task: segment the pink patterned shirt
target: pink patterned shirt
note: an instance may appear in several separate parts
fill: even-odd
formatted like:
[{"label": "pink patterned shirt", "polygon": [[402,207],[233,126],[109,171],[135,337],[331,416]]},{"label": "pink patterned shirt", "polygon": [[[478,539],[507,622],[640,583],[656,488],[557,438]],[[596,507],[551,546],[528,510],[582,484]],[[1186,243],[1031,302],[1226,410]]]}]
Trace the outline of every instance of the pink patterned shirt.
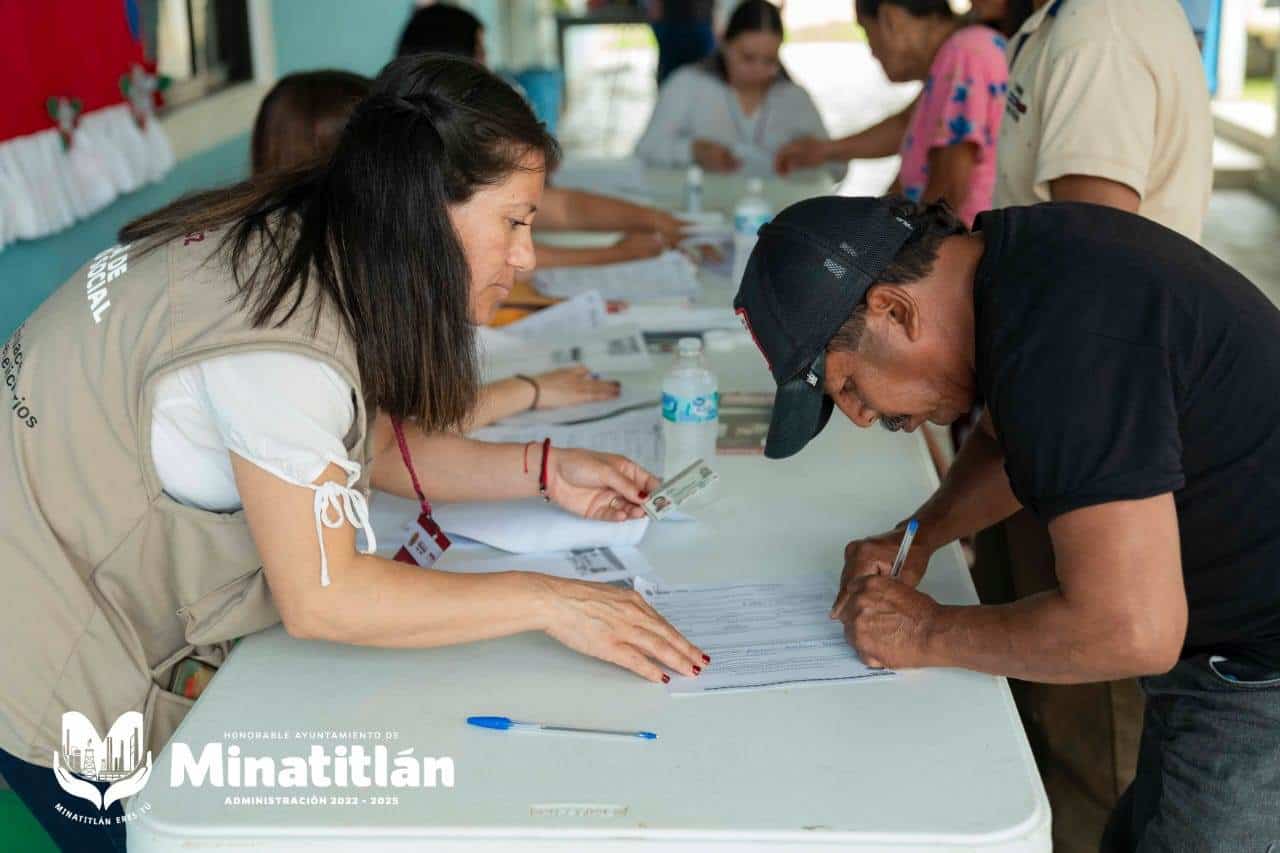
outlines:
[{"label": "pink patterned shirt", "polygon": [[985,26],[975,25],[960,29],[944,42],[933,61],[901,146],[900,182],[903,194],[914,201],[921,199],[929,179],[928,153],[932,149],[968,142],[977,145],[978,156],[970,177],[971,184],[965,201],[955,212],[969,226],[977,214],[990,208],[996,175],[996,147],[1007,90],[1006,41],[998,32]]}]

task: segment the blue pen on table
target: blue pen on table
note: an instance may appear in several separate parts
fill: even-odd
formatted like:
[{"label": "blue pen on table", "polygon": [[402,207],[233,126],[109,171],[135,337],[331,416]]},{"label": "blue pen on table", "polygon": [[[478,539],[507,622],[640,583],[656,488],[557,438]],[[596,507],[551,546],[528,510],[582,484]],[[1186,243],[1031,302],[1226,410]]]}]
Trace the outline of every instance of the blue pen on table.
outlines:
[{"label": "blue pen on table", "polygon": [[657,740],[656,733],[645,731],[633,731],[587,728],[554,725],[532,722],[515,721],[507,717],[499,716],[470,716],[465,720],[469,725],[496,730],[556,734],[580,734],[619,737],[649,740]]},{"label": "blue pen on table", "polygon": [[919,525],[917,520],[913,518],[909,522],[903,536],[899,549],[892,565],[890,576],[895,579],[899,576],[909,550]]}]

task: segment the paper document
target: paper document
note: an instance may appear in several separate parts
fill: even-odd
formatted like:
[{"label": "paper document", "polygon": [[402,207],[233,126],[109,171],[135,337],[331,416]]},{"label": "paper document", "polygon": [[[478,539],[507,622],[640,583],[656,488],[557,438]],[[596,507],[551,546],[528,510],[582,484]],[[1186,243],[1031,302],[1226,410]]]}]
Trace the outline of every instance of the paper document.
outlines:
[{"label": "paper document", "polygon": [[502,327],[501,332],[527,341],[537,341],[551,339],[559,339],[604,325],[607,315],[607,304],[599,291],[594,289],[580,293],[565,301],[539,310],[515,322]]},{"label": "paper document", "polygon": [[447,571],[463,573],[487,573],[511,571],[526,571],[579,580],[607,583],[626,581],[651,572],[651,566],[640,552],[630,547],[589,547],[546,553],[516,555],[469,549],[446,552],[435,568]]},{"label": "paper document", "polygon": [[[608,375],[630,372],[644,372],[651,369],[650,356],[640,330],[628,325],[609,326],[579,333],[558,336],[555,343],[549,344],[542,340],[523,343],[519,346],[494,349],[486,343],[482,377],[486,382],[520,373],[530,375],[580,363],[601,374]],[[485,335],[487,342],[495,336]]]},{"label": "paper document", "polygon": [[632,302],[663,300],[692,300],[701,293],[695,266],[682,252],[669,250],[653,258],[599,266],[558,268],[535,273],[535,282],[539,290],[551,296],[570,297],[595,288],[606,299],[617,299]]},{"label": "paper document", "polygon": [[638,387],[641,383],[625,384],[617,398],[555,409],[527,411],[499,421],[500,426],[519,426],[565,424],[578,424],[602,419],[622,412],[649,408],[660,409],[660,396],[651,388]]},{"label": "paper document", "polygon": [[[437,504],[433,506],[435,520],[456,542],[441,560],[449,559],[455,550],[469,550],[459,537],[512,553],[535,553],[607,546],[613,547],[634,545],[642,539],[648,527],[649,518],[615,522],[583,519],[539,498],[513,501]],[[421,512],[418,502],[374,490],[370,507],[370,520],[378,540],[378,554],[392,557],[408,536],[408,530]]]},{"label": "paper document", "polygon": [[868,668],[845,639],[842,624],[828,617],[836,589],[836,580],[828,574],[783,582],[669,586],[640,577],[635,584],[637,590],[682,633],[711,657],[712,663],[696,679],[674,674],[668,688],[672,694],[695,694],[893,676],[891,671]]},{"label": "paper document", "polygon": [[720,394],[718,421],[717,454],[762,454],[772,416],[774,395],[766,392],[725,392]]},{"label": "paper document", "polygon": [[541,425],[493,425],[471,432],[469,436],[481,441],[520,443],[542,440],[549,437],[553,447],[574,447],[620,454],[628,457],[655,475],[660,476],[664,451],[660,411],[656,405],[639,411],[632,411],[580,424]]}]

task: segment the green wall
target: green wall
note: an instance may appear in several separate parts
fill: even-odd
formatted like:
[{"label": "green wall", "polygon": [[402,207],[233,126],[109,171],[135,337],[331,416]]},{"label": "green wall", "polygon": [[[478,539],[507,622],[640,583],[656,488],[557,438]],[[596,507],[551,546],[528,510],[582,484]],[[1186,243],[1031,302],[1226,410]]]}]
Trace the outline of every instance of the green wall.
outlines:
[{"label": "green wall", "polygon": [[373,77],[391,59],[402,28],[415,6],[411,0],[275,0],[272,5],[272,20],[277,49],[277,74],[281,76],[296,71],[320,68],[341,68]]}]

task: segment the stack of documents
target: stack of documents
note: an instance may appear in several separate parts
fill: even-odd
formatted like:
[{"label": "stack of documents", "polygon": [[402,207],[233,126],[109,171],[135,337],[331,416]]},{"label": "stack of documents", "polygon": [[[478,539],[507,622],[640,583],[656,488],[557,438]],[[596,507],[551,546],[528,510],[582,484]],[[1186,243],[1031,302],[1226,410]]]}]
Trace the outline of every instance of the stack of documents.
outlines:
[{"label": "stack of documents", "polygon": [[598,290],[606,300],[625,300],[631,302],[660,301],[691,301],[701,293],[695,265],[680,251],[667,251],[657,257],[602,266],[557,268],[535,273],[535,283],[539,290],[547,295],[567,298],[592,290]]},{"label": "stack of documents", "polygon": [[672,694],[683,695],[858,680],[893,675],[890,670],[872,669],[862,662],[844,637],[842,624],[828,618],[837,585],[833,576],[822,575],[784,582],[701,585],[667,585],[644,578],[636,579],[635,588],[675,627],[710,656],[712,663],[695,679],[674,673],[668,688]]}]

